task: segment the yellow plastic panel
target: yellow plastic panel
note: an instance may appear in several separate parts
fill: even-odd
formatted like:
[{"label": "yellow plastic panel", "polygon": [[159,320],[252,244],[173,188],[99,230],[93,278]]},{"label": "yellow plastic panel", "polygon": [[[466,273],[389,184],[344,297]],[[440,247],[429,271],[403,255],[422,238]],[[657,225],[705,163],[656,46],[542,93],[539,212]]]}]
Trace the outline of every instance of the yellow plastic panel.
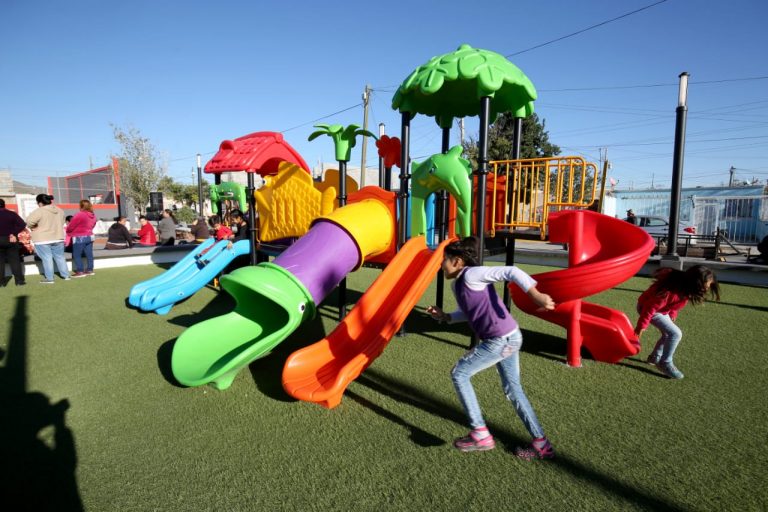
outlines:
[{"label": "yellow plastic panel", "polygon": [[[336,169],[327,169],[323,178],[323,181],[315,183],[315,188],[322,192],[332,188],[334,189],[333,204],[334,204],[333,209],[338,208],[338,200],[336,199],[336,195],[338,188],[340,172]],[[346,186],[346,194],[348,195],[358,191],[358,184],[352,177],[347,174],[345,182]]]},{"label": "yellow plastic panel", "polygon": [[289,237],[298,237],[306,234],[312,221],[319,216],[331,211],[336,191],[332,189],[321,192],[314,188],[312,177],[300,167],[288,162],[282,162],[279,166],[277,175],[267,179],[265,185],[254,193],[259,213],[259,226],[260,240],[271,241]]}]

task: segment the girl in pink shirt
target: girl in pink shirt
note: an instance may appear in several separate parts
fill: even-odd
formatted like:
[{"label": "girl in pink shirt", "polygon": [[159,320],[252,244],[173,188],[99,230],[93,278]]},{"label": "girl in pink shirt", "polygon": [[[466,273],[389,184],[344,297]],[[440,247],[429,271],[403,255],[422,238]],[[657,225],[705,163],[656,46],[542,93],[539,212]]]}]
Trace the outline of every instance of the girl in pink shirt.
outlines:
[{"label": "girl in pink shirt", "polygon": [[661,330],[661,336],[647,360],[649,364],[656,365],[663,374],[672,379],[682,379],[684,375],[673,363],[673,356],[683,334],[675,322],[679,312],[689,301],[695,304],[703,303],[708,293],[716,300],[720,300],[719,285],[713,271],[702,265],[696,265],[685,271],[664,268],[655,273],[656,280],[638,299],[637,309],[639,316],[634,333],[640,337],[650,324]]}]

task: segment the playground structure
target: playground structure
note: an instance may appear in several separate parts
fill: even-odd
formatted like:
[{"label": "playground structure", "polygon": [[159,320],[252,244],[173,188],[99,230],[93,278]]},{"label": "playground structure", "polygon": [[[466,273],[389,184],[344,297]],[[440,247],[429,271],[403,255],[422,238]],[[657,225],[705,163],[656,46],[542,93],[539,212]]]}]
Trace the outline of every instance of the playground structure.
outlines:
[{"label": "playground structure", "polygon": [[[569,269],[536,275],[540,290],[552,295],[558,304],[554,312],[538,313],[517,290],[512,290],[518,308],[567,328],[568,365],[580,366],[580,348],[585,345],[595,359],[612,363],[638,352],[639,346],[627,316],[617,310],[584,302],[583,298],[610,288],[634,275],[650,254],[654,243],[644,231],[627,223],[586,210],[596,199],[597,174],[595,166],[576,157],[495,162],[490,181],[487,154],[487,128],[497,112],[513,112],[517,121],[532,113],[537,91],[521,71],[499,54],[462,45],[457,51],[419,66],[398,88],[392,104],[402,115],[399,162],[409,162],[410,120],[418,113],[433,116],[443,130],[443,152],[413,165],[413,175],[407,165],[401,170],[399,193],[373,186],[347,195],[346,163],[356,135],[363,133],[356,126],[320,125],[310,140],[324,133],[333,137],[339,163],[338,190],[327,186],[321,193],[312,185],[305,161],[275,132],[259,132],[224,143],[205,169],[219,178],[221,172],[243,171],[248,174],[246,197],[251,224],[250,240],[237,249],[250,254],[251,265],[220,277],[221,287],[237,301],[233,312],[192,325],[176,340],[170,365],[179,383],[190,386],[210,384],[221,390],[229,387],[240,370],[254,360],[264,356],[316,313],[317,307],[337,285],[341,304],[344,300],[344,277],[367,262],[387,264],[384,270],[331,335],[289,356],[283,372],[283,387],[291,396],[330,407],[338,405],[347,386],[379,356],[438,272],[436,301],[442,307],[443,280],[438,271],[444,247],[454,235],[467,236],[474,230],[482,245],[485,236],[503,232],[514,240],[514,227],[537,227],[554,241],[569,243]],[[478,170],[473,173],[459,146],[449,148],[450,130],[455,116],[480,115]],[[299,237],[272,261],[257,263],[254,209],[258,203],[262,240]],[[137,304],[160,305],[158,312],[169,306],[162,300],[141,297],[150,289],[173,287],[185,272],[174,267],[164,275],[136,286]],[[210,259],[191,258],[178,264],[196,272],[195,287],[205,278],[203,271],[221,267],[217,259],[231,249],[218,247]],[[431,251],[424,236],[428,229],[427,204],[434,195],[438,246]],[[396,164],[391,138],[377,147],[390,164]],[[253,177],[257,173],[265,177],[266,186],[255,192]],[[299,212],[287,204],[298,196],[306,208]],[[516,148],[519,155],[519,121]]]},{"label": "playground structure", "polygon": [[221,213],[223,218],[228,218],[229,212],[235,208],[239,208],[243,211],[247,210],[248,202],[246,196],[246,191],[244,186],[238,183],[232,182],[225,182],[218,184],[210,185],[210,197],[213,214],[219,214],[220,210],[219,205],[223,203],[227,205]]},{"label": "playground structure", "polygon": [[491,170],[487,188],[489,211],[489,219],[486,225],[486,231],[490,237],[494,237],[497,231],[509,232],[517,228],[532,228],[538,231],[542,240],[546,238],[549,215],[558,210],[591,208],[599,198],[597,184],[605,182],[605,172],[599,177],[595,164],[576,156],[553,157],[498,161],[490,161]]}]

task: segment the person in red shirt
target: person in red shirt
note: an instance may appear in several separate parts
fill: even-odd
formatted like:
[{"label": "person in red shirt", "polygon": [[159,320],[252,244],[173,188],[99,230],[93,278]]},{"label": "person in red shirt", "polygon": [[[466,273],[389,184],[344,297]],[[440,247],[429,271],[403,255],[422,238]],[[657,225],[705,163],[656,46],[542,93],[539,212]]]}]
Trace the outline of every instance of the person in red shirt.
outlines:
[{"label": "person in red shirt", "polygon": [[137,246],[141,246],[154,247],[156,244],[156,233],[154,228],[149,222],[146,217],[142,215],[139,218],[139,222],[141,226],[137,233],[138,239]]},{"label": "person in red shirt", "polygon": [[682,379],[684,375],[673,363],[673,355],[682,337],[682,332],[675,322],[679,312],[689,301],[696,305],[704,302],[708,293],[716,300],[720,300],[719,284],[713,271],[702,265],[697,265],[683,271],[666,268],[658,270],[654,276],[657,280],[638,298],[637,309],[639,316],[634,333],[640,337],[650,324],[661,330],[661,336],[647,359],[648,364],[656,365],[663,374],[672,379]]},{"label": "person in red shirt", "polygon": [[[65,232],[66,236],[70,238],[72,242],[72,253],[75,266],[75,273],[71,276],[76,278],[94,275],[93,240],[93,229],[96,224],[97,220],[93,211],[93,207],[90,201],[84,199],[79,202],[80,211],[71,218],[66,227]],[[84,254],[86,260],[84,266],[82,258]]]},{"label": "person in red shirt", "polygon": [[213,215],[209,221],[214,230],[214,236],[217,241],[226,240],[230,240],[234,238],[233,232],[230,228],[223,224],[221,218],[217,215]]}]

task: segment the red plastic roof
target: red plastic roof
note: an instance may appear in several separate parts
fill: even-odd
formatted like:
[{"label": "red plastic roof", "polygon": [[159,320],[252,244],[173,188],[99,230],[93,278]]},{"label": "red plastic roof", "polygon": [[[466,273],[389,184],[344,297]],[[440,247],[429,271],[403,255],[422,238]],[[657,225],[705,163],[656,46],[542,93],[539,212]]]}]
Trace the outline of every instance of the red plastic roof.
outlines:
[{"label": "red plastic roof", "polygon": [[277,132],[257,132],[232,140],[226,140],[221,143],[219,151],[214,156],[205,166],[205,172],[217,174],[224,172],[236,172],[240,171],[257,173],[263,176],[276,174],[281,161],[287,161],[298,165],[309,173],[309,167],[300,155],[283,138],[282,134]]}]

